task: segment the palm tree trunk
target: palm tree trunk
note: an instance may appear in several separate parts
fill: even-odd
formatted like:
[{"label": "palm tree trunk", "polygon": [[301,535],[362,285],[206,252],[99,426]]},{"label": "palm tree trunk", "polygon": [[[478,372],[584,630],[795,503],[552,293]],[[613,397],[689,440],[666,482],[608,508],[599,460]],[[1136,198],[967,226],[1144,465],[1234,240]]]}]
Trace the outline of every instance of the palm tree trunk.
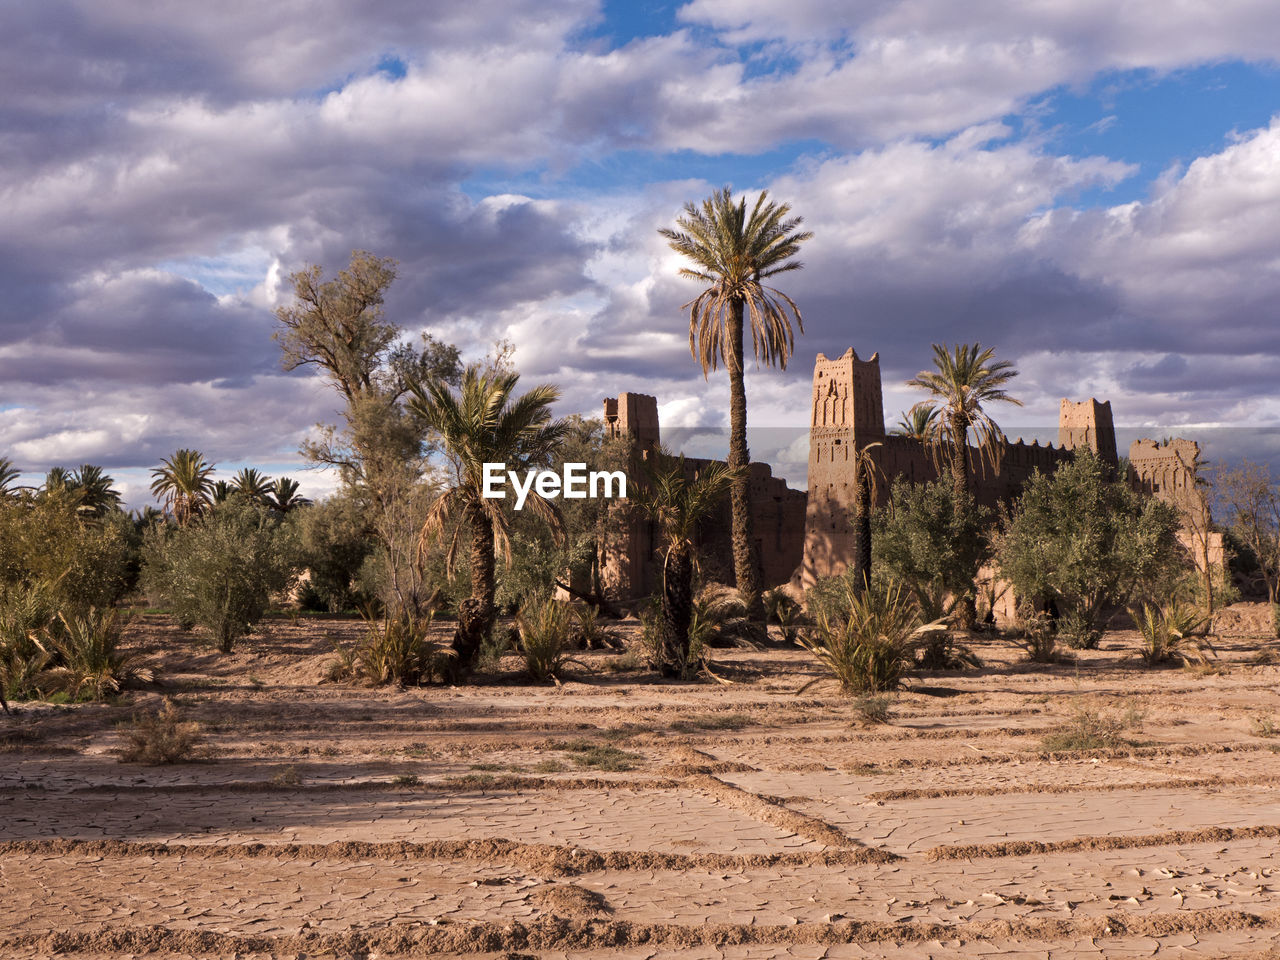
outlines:
[{"label": "palm tree trunk", "polygon": [[659,670],[664,677],[681,677],[688,660],[690,643],[689,630],[692,617],[693,593],[692,587],[693,573],[692,556],[687,541],[673,544],[666,554],[663,566],[663,587],[661,607],[661,647]]},{"label": "palm tree trunk", "polygon": [[[853,588],[856,596],[861,597],[869,583],[871,572],[872,539],[870,518],[871,510],[869,479],[867,475],[868,466],[859,460],[856,471],[857,493],[855,507],[854,530],[854,560],[853,569],[854,581]],[[858,457],[866,455],[859,452]]]},{"label": "palm tree trunk", "polygon": [[951,472],[955,500],[958,505],[969,490],[968,476],[967,421],[962,415],[952,415],[951,432],[952,437],[951,456]]},{"label": "palm tree trunk", "polygon": [[752,527],[748,469],[750,460],[746,434],[747,415],[744,376],[743,328],[744,316],[744,303],[740,300],[733,303],[734,316],[729,329],[730,347],[727,365],[731,390],[728,466],[739,473],[730,490],[732,541],[736,586],[746,605],[748,620],[763,623],[765,619]]},{"label": "palm tree trunk", "polygon": [[[953,488],[953,514],[955,530],[953,536],[961,536],[962,521],[973,508],[969,480],[969,462],[967,436],[968,420],[963,414],[956,413],[951,415],[952,455],[951,469]],[[973,629],[977,619],[975,585],[965,584],[960,600],[959,609],[960,626],[967,630]]]},{"label": "palm tree trunk", "polygon": [[494,617],[495,570],[494,551],[494,535],[491,523],[479,506],[472,504],[466,508],[465,515],[471,529],[471,554],[470,559],[471,595],[459,605],[459,621],[452,645],[456,658],[451,671],[455,680],[463,678],[474,669],[481,646],[491,631]]}]

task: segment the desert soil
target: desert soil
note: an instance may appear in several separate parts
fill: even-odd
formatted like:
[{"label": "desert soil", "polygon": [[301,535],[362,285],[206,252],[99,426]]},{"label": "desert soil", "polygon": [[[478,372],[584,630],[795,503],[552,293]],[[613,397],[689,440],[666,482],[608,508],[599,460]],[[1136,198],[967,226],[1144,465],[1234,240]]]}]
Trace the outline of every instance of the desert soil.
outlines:
[{"label": "desert soil", "polygon": [[[162,672],[164,688],[138,691],[116,704],[26,705],[0,727],[0,956],[384,957],[397,956],[588,958],[1254,957],[1280,955],[1280,654],[1261,605],[1238,605],[1219,618],[1211,669],[1146,669],[1133,632],[1115,631],[1072,663],[1033,666],[1009,639],[972,637],[984,669],[914,675],[884,723],[871,723],[829,681],[795,692],[819,673],[801,650],[717,651],[716,672],[732,685],[663,683],[610,652],[586,652],[560,686],[519,681],[513,657],[506,676],[468,688],[376,689],[321,683],[335,640],[352,641],[360,623],[336,618],[274,619],[231,656],[218,656],[160,616],[140,616],[130,628],[130,645]],[[204,729],[213,755],[202,762],[150,767],[118,760],[122,723],[168,696]],[[1042,738],[1090,713],[1126,726],[1114,747],[1045,753]]]}]

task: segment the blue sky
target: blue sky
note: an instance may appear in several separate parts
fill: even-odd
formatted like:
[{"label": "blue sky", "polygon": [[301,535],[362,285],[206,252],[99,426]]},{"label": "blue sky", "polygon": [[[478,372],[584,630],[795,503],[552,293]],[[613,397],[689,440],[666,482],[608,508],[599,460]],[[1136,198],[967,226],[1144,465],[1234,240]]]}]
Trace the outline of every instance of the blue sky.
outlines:
[{"label": "blue sky", "polygon": [[286,0],[266,7],[243,0],[176,11],[135,0],[63,0],[0,12],[0,154],[6,170],[0,244],[0,451],[32,476],[55,464],[102,463],[121,478],[131,503],[145,503],[148,469],[179,447],[198,446],[228,474],[243,464],[300,475],[306,492],[323,495],[334,479],[303,469],[296,449],[317,423],[334,421],[337,402],[314,377],[280,370],[271,311],[288,297],[287,275],[311,262],[335,273],[357,247],[401,261],[388,312],[410,338],[429,331],[477,358],[505,337],[525,378],[562,384],[562,413],[597,413],[601,398],[627,389],[658,395],[664,422],[712,443],[725,418],[723,376],[704,380],[688,355],[681,305],[694,294],[656,230],[722,184],[788,201],[814,234],[786,288],[803,308],[806,332],[787,371],[752,371],[748,384],[755,453],[801,485],[813,354],[881,353],[888,419],[917,398],[902,384],[928,360],[930,343],[983,341],[1017,364],[1024,407],[1008,420],[1012,431],[1051,437],[1059,398],[1111,398],[1123,435],[1205,436],[1216,455],[1277,459],[1280,269],[1280,74],[1280,12],[1262,0],[1155,2],[949,0],[601,2],[593,0],[480,0],[464,5]]}]

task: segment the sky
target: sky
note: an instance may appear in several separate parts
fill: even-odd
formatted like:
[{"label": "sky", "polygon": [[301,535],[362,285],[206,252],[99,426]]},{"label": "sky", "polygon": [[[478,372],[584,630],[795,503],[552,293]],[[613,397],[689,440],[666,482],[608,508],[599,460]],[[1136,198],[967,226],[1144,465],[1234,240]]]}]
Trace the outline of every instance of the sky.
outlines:
[{"label": "sky", "polygon": [[880,354],[887,420],[922,397],[903,383],[930,362],[930,343],[984,343],[1021,371],[1011,390],[1026,406],[992,411],[1011,434],[1053,439],[1060,397],[1111,399],[1122,447],[1138,436],[1199,438],[1221,460],[1247,453],[1280,466],[1280,10],[1272,0],[843,0],[693,0],[683,3],[582,0],[397,0],[159,4],[146,0],[0,2],[0,452],[32,478],[54,465],[102,464],[134,507],[148,502],[149,470],[180,447],[200,448],[226,478],[243,465],[295,476],[312,497],[333,489],[333,478],[306,468],[297,448],[316,424],[337,420],[338,397],[309,370],[282,371],[272,309],[289,298],[288,275],[313,262],[334,275],[359,248],[400,262],[386,313],[412,339],[427,331],[479,359],[502,337],[513,341],[522,382],[560,384],[559,414],[599,414],[602,398],[625,390],[657,395],[667,437],[704,454],[723,449],[728,405],[724,372],[705,378],[688,353],[686,303],[698,292],[657,230],[721,186],[786,202],[814,235],[802,250],[803,269],[778,279],[804,315],[791,365],[747,373],[752,455],[803,487],[813,355]]}]

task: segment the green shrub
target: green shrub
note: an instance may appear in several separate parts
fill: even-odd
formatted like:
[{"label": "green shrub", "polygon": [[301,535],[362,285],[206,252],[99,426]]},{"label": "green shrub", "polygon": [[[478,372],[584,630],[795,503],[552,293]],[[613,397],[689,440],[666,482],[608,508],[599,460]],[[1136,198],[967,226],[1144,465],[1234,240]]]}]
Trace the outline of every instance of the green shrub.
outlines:
[{"label": "green shrub", "polygon": [[202,626],[213,638],[222,652],[231,653],[235,641],[247,634],[266,612],[272,595],[286,589],[298,568],[299,554],[294,527],[272,511],[235,494],[218,508],[183,527],[153,527],[144,537],[142,582],[148,597],[171,609],[179,621]]},{"label": "green shrub", "polygon": [[78,614],[92,605],[104,609],[119,600],[130,586],[136,555],[133,545],[133,527],[127,516],[115,509],[99,519],[87,518],[76,511],[77,502],[60,496],[24,496],[12,499],[0,499],[0,587],[45,584],[56,609]]},{"label": "green shrub", "polygon": [[118,649],[123,628],[118,609],[102,610],[91,607],[84,614],[69,616],[62,614],[44,630],[45,642],[55,651],[60,665],[50,672],[74,701],[86,694],[93,699],[102,699],[119,692],[131,682],[151,682],[154,678],[150,670],[132,665],[134,657]]},{"label": "green shrub", "polygon": [[325,610],[334,613],[354,608],[368,599],[359,588],[357,578],[362,566],[372,550],[374,541],[366,507],[351,495],[338,495],[296,511],[302,564],[307,568],[309,575],[299,599],[305,609]]},{"label": "green shrub", "polygon": [[942,629],[926,633],[919,645],[920,652],[918,666],[927,670],[958,670],[968,668],[979,668],[983,666],[982,660],[968,646],[956,642],[954,635],[948,630]]},{"label": "green shrub", "polygon": [[948,478],[918,485],[899,479],[893,485],[888,507],[872,513],[873,570],[902,585],[914,596],[922,619],[929,622],[951,615],[961,599],[975,600],[975,584],[980,568],[992,556],[991,533],[994,518],[990,509],[969,502],[956,509],[953,486]]},{"label": "green shrub", "polygon": [[407,611],[400,611],[380,620],[366,615],[364,637],[352,648],[338,647],[338,659],[330,664],[328,677],[331,681],[359,679],[375,686],[394,684],[402,687],[422,684],[442,677],[452,650],[430,637],[433,616],[415,617]]},{"label": "green shrub", "polygon": [[529,676],[538,683],[556,677],[571,660],[570,613],[565,603],[551,598],[526,602],[515,617],[520,639],[520,647]]},{"label": "green shrub", "polygon": [[884,694],[868,694],[857,698],[854,702],[855,709],[864,722],[871,724],[880,724],[887,723],[891,717],[892,698]]},{"label": "green shrub", "polygon": [[53,654],[40,645],[36,640],[56,617],[56,600],[53,590],[43,582],[0,585],[0,696],[12,700],[26,700],[41,696],[41,680],[45,671],[51,664]]},{"label": "green shrub", "polygon": [[1203,646],[1212,649],[1207,640],[1197,640],[1194,634],[1204,628],[1206,621],[1193,606],[1185,604],[1176,604],[1161,608],[1145,603],[1141,609],[1130,611],[1141,636],[1139,654],[1149,667],[1171,662],[1207,664]]},{"label": "green shrub", "polygon": [[1102,636],[1102,631],[1095,628],[1090,618],[1085,612],[1072,608],[1058,620],[1056,627],[1058,637],[1071,649],[1096,649]]},{"label": "green shrub", "polygon": [[1187,568],[1186,552],[1176,540],[1181,518],[1174,507],[1158,499],[1144,497],[1110,475],[1109,468],[1084,449],[1049,475],[1036,474],[1026,485],[998,545],[997,556],[1002,576],[1012,584],[1017,596],[1042,602],[1055,601],[1059,609],[1075,619],[1074,636],[1087,642],[1094,631],[1101,631],[1106,609],[1112,605],[1136,602],[1143,597],[1166,595],[1171,585]]},{"label": "green shrub", "polygon": [[936,622],[922,628],[916,603],[898,585],[872,586],[859,597],[854,593],[852,581],[844,579],[846,594],[838,605],[847,611],[844,617],[833,617],[824,610],[820,611],[815,625],[800,635],[799,642],[838,680],[843,693],[880,693],[896,689],[907,672],[915,666],[915,654],[922,636],[942,627]]}]

